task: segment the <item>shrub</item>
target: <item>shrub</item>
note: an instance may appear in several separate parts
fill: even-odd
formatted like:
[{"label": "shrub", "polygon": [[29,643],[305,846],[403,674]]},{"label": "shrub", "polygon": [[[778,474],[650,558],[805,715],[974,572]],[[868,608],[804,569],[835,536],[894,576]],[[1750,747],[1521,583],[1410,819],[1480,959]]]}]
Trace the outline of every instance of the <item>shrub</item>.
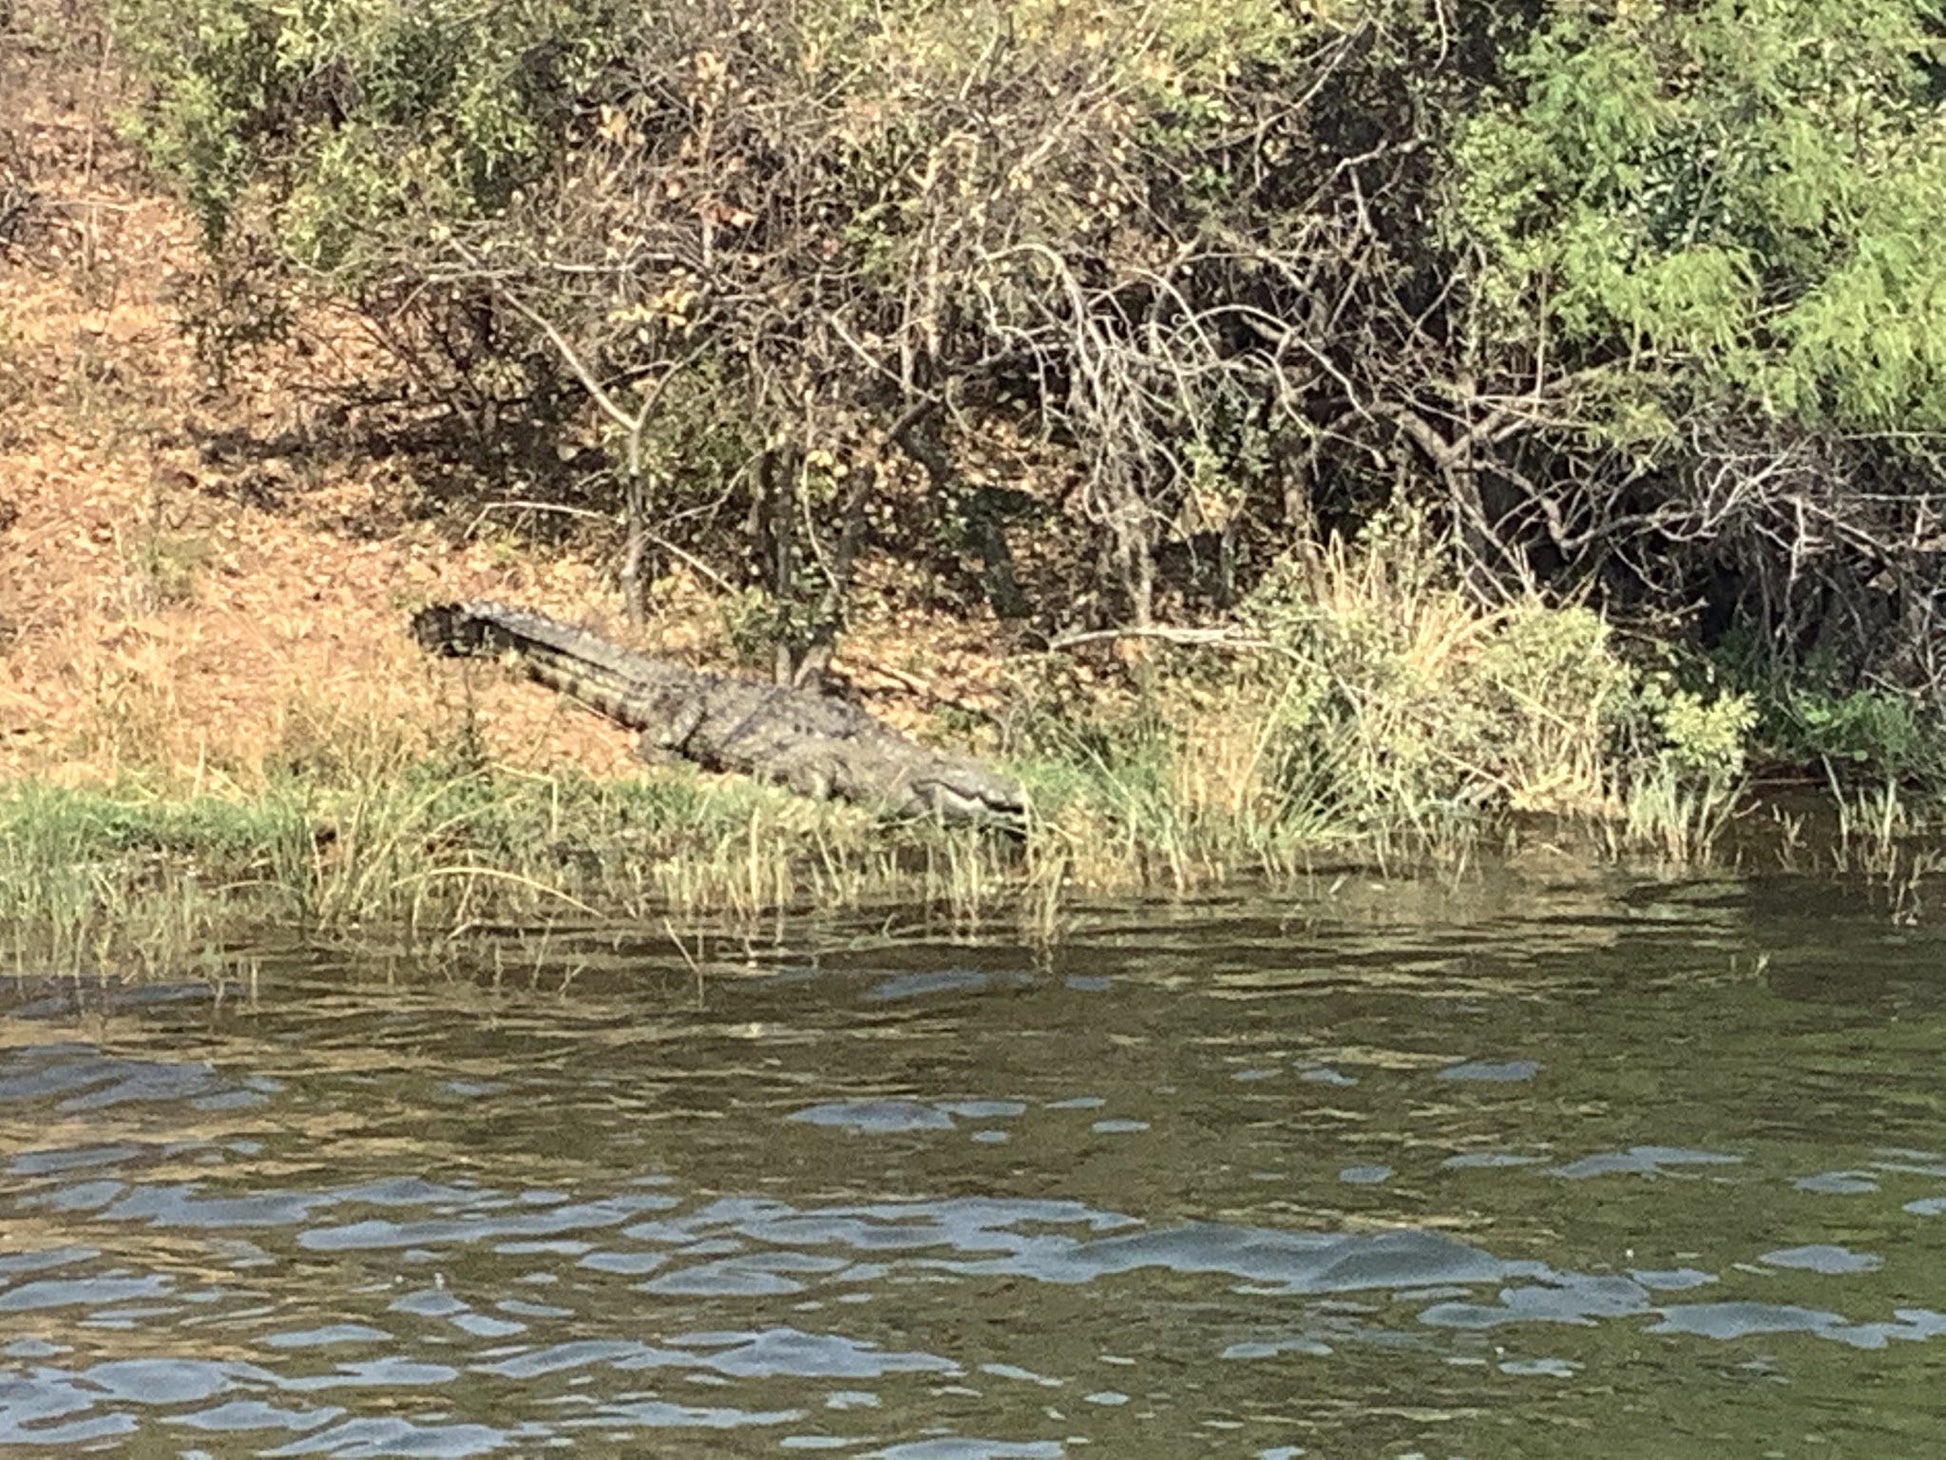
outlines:
[{"label": "shrub", "polygon": [[1140,693],[1126,702],[1095,700],[1091,715],[1058,701],[1024,728],[1024,746],[1061,764],[1036,791],[1047,819],[1111,868],[1148,855],[1188,882],[1202,869],[1251,860],[1271,868],[1298,865],[1324,845],[1421,845],[1467,836],[1506,812],[1633,818],[1638,840],[1690,856],[1702,849],[1740,790],[1753,710],[1747,697],[1680,690],[1626,660],[1605,622],[1584,606],[1550,607],[1536,597],[1488,610],[1463,588],[1455,546],[1414,511],[1381,515],[1353,544],[1335,539],[1319,560],[1285,559],[1270,572],[1239,613],[1251,636],[1180,651],[1151,668]]},{"label": "shrub", "polygon": [[1941,9],[1927,0],[1759,5],[1646,1],[1599,8],[1560,6],[1508,58],[1507,95],[1465,121],[1454,149],[1452,237],[1481,251],[1473,295],[1482,371],[1515,389],[1544,444],[1520,466],[1517,521],[1546,524],[1547,550],[1602,578],[1616,593],[1678,607],[1704,596],[1785,671],[1819,654],[1842,661],[1846,674],[1939,690],[1936,519],[1946,482],[1937,446],[1946,411],[1946,260],[1930,237],[1946,200],[1946,129],[1940,108]]}]

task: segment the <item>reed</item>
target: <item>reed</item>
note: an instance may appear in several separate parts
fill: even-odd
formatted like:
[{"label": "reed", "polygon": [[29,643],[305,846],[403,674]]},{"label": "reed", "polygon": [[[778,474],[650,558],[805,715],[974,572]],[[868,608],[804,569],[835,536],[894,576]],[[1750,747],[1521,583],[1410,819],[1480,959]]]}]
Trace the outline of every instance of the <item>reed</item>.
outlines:
[{"label": "reed", "polygon": [[280,776],[258,793],[177,797],[131,781],[84,791],[23,782],[0,791],[0,923],[13,964],[79,968],[167,964],[198,948],[219,948],[274,927],[313,941],[431,943],[484,921],[539,925],[555,919],[645,919],[671,912],[747,917],[775,909],[837,909],[894,901],[925,903],[961,920],[985,916],[1006,900],[1023,864],[1019,850],[1005,840],[922,825],[881,823],[854,808],[812,804],[757,786],[712,783],[681,771],[656,772],[632,783],[454,768],[429,761],[397,774],[325,781]]},{"label": "reed", "polygon": [[1741,795],[1736,787],[1713,781],[1686,781],[1665,766],[1631,780],[1624,797],[1624,815],[1608,824],[1612,851],[1616,856],[1648,854],[1673,867],[1684,867],[1708,861],[1714,854],[1737,811]]},{"label": "reed", "polygon": [[[1071,896],[1151,890],[1181,893],[1238,875],[1288,881],[1327,861],[1379,867],[1464,866],[1495,822],[1516,811],[1578,816],[1608,828],[1611,846],[1688,862],[1709,854],[1738,799],[1741,709],[1645,686],[1592,612],[1526,601],[1487,611],[1454,583],[1437,542],[1412,523],[1273,575],[1222,642],[1146,653],[1126,675],[1100,675],[1085,695],[1065,691],[1074,662],[1052,656],[1022,677],[1012,765],[1032,798],[1025,840],[882,819],[856,806],[812,803],[763,786],[659,766],[616,781],[495,764],[463,705],[443,724],[403,719],[384,705],[293,703],[263,764],[227,779],[199,766],[191,784],[118,754],[116,778],[85,791],[27,783],[0,789],[0,918],[14,961],[127,967],[230,946],[272,926],[306,939],[426,947],[483,925],[519,925],[917,904],[963,925],[1007,915],[1037,938],[1055,937]],[[1857,808],[1845,844],[1889,843],[1890,810]]]}]

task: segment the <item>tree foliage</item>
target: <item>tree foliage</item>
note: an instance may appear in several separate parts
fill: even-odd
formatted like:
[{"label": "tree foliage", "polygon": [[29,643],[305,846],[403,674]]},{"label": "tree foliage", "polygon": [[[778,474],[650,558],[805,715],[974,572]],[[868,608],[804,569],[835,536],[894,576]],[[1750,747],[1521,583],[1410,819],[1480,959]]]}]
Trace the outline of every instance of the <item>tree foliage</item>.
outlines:
[{"label": "tree foliage", "polygon": [[1455,151],[1462,178],[1455,224],[1489,256],[1478,285],[1496,335],[1527,334],[1536,350],[1544,328],[1579,358],[1640,375],[1648,358],[1665,368],[1640,377],[1675,411],[1712,392],[1814,428],[1902,432],[1946,427],[1946,263],[1927,235],[1946,205],[1946,121],[1938,111],[1941,7],[1928,3],[1711,3],[1694,7],[1637,2],[1599,20],[1581,8],[1562,11],[1510,66],[1518,98],[1471,119]]},{"label": "tree foliage", "polygon": [[1933,652],[1940,488],[1937,435],[1946,424],[1946,261],[1929,236],[1946,203],[1942,8],[1928,0],[1864,0],[1860,3],[1636,3],[1605,9],[1560,5],[1508,61],[1506,89],[1467,121],[1455,141],[1450,237],[1474,252],[1473,328],[1478,354],[1548,397],[1548,489],[1535,491],[1562,557],[1602,565],[1665,602],[1711,593],[1785,655],[1834,651],[1855,668],[1938,684]]},{"label": "tree foliage", "polygon": [[[1403,494],[1443,516],[1480,594],[1546,586],[1676,615],[1705,600],[1700,635],[1740,626],[1773,649],[1908,683],[1931,683],[1946,400],[1946,258],[1930,235],[1946,206],[1940,7],[1931,0],[1618,0],[1455,6],[1436,0],[1154,0],[1132,7],[1101,0],[662,0],[645,7],[532,0],[116,0],[121,30],[153,84],[142,135],[194,204],[215,258],[274,295],[351,301],[426,389],[490,437],[572,465],[548,490],[629,518],[625,576],[638,586],[676,552],[758,595],[785,673],[812,666],[837,629],[858,555],[892,551],[1047,627],[1216,610]],[[892,498],[924,504],[922,528],[893,519]]]}]

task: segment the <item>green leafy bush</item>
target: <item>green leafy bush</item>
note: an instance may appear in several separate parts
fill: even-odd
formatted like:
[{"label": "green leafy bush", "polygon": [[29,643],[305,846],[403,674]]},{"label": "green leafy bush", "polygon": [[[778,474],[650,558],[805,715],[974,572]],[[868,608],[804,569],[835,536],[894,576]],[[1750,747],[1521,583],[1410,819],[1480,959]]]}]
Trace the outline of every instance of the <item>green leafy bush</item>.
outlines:
[{"label": "green leafy bush", "polygon": [[1457,221],[1490,256],[1479,287],[1500,331],[1549,329],[1561,343],[1641,384],[1696,398],[1720,390],[1810,423],[1898,431],[1946,424],[1946,261],[1930,237],[1946,205],[1946,146],[1934,76],[1943,59],[1938,6],[1904,0],[1824,0],[1786,5],[1647,3],[1603,11],[1561,6],[1510,67],[1519,100],[1484,111],[1467,125],[1460,143]]},{"label": "green leafy bush", "polygon": [[1796,764],[1821,764],[1848,779],[1882,782],[1921,774],[1938,766],[1938,755],[1911,695],[1879,689],[1862,689],[1843,694],[1807,686],[1791,686],[1772,707],[1764,730],[1774,752]]}]

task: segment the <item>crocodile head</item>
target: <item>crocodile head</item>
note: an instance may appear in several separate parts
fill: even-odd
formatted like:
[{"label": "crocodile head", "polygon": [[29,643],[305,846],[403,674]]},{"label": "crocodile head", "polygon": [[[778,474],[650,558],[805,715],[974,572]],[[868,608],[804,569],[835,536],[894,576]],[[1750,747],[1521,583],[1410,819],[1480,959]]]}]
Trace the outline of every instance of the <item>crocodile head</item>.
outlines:
[{"label": "crocodile head", "polygon": [[1024,834],[1026,823],[1026,801],[1022,789],[1015,783],[971,761],[944,758],[917,775],[907,784],[911,795],[923,809],[948,821],[990,825]]}]

